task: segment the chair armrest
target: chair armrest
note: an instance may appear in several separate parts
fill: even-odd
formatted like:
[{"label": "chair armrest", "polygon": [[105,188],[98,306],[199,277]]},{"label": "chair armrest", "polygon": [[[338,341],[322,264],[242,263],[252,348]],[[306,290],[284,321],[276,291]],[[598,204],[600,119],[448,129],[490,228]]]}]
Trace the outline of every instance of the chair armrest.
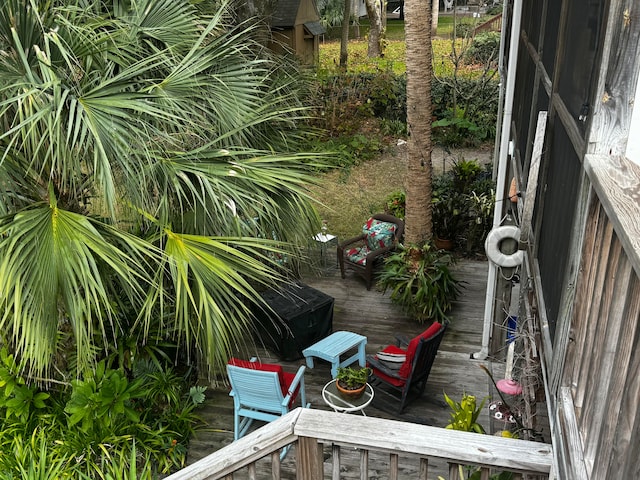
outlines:
[{"label": "chair armrest", "polygon": [[306,405],[306,399],[304,379],[304,374],[307,366],[301,365],[298,370],[294,378],[291,383],[288,387],[287,394],[284,399],[282,403],[283,406],[288,406],[294,393],[299,385],[299,391],[301,403],[303,407]]},{"label": "chair armrest", "polygon": [[411,339],[411,338],[406,335],[398,334],[399,335],[395,335],[396,343],[398,347],[407,347]]},{"label": "chair armrest", "polygon": [[359,235],[343,241],[339,243],[337,248],[340,250],[344,250],[345,247],[351,244],[356,243],[359,241],[362,241],[366,239],[366,235],[362,234]]},{"label": "chair armrest", "polygon": [[395,250],[396,246],[395,244],[388,247],[382,247],[378,249],[374,250],[373,250],[366,256],[367,264],[370,260],[373,261],[378,257],[384,255],[389,252]]},{"label": "chair armrest", "polygon": [[[406,380],[406,378],[399,375],[398,373],[398,369],[393,369],[388,367],[385,362],[381,361],[372,355],[367,355],[367,363],[370,368],[374,368],[380,371],[386,375],[393,378],[400,380]],[[375,376],[374,373],[370,375]]]}]

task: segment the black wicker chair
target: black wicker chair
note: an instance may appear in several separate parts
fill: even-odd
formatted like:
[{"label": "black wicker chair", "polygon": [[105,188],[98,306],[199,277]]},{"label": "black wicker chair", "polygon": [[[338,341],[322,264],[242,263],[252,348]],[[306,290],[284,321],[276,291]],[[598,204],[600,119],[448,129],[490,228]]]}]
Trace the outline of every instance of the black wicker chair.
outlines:
[{"label": "black wicker chair", "polygon": [[376,214],[369,218],[363,227],[363,233],[340,243],[337,248],[337,254],[342,278],[345,278],[345,269],[350,269],[364,278],[367,290],[371,289],[375,268],[382,263],[384,257],[394,250],[402,238],[404,231],[404,222],[400,219],[388,214]]},{"label": "black wicker chair", "polygon": [[400,401],[397,410],[400,414],[409,402],[419,397],[423,394],[432,367],[447,326],[436,322],[424,332],[410,340],[403,337],[397,337],[397,346],[389,347],[382,352],[391,351],[390,355],[397,355],[401,352],[405,351],[405,360],[401,365],[381,360],[384,355],[367,355],[367,364],[371,369],[369,383],[376,388],[376,397],[379,393],[388,395],[395,401]]}]

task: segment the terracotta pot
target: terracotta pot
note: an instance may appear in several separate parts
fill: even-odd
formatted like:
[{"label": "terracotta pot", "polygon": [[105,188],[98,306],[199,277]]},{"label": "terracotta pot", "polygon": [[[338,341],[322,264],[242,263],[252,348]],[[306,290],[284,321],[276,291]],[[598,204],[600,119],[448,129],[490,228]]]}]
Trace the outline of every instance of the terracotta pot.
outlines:
[{"label": "terracotta pot", "polygon": [[356,389],[347,389],[341,385],[340,381],[336,381],[336,387],[338,391],[343,398],[347,400],[354,400],[359,398],[363,395],[366,388],[366,384],[364,384],[360,387]]},{"label": "terracotta pot", "polygon": [[449,251],[453,250],[454,245],[453,240],[449,239],[441,239],[435,236],[434,240],[434,244],[436,248]]}]

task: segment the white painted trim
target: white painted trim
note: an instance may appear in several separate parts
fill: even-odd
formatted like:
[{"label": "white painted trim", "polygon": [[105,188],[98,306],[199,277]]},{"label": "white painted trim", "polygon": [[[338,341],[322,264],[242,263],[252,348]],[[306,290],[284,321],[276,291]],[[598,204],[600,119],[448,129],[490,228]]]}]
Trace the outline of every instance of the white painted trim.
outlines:
[{"label": "white painted trim", "polygon": [[[506,173],[508,166],[508,156],[513,108],[517,63],[521,24],[523,0],[515,0],[514,2],[509,51],[509,64],[507,73],[504,108],[502,119],[502,126],[500,130],[500,147],[497,172],[496,189],[496,197],[493,222],[493,227],[499,227],[503,217],[502,213],[506,183]],[[482,342],[482,350],[471,355],[473,359],[485,359],[488,355],[491,332],[495,307],[495,301],[497,273],[497,268],[493,263],[489,262]]]},{"label": "white painted trim", "polygon": [[626,157],[634,163],[640,165],[640,82],[639,80],[636,86],[635,100],[629,129],[629,133],[626,151]]}]

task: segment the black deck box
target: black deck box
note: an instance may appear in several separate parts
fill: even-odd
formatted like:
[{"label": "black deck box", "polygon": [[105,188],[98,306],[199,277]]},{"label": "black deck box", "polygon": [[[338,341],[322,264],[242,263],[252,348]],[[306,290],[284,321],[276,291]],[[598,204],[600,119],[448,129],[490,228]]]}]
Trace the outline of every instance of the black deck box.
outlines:
[{"label": "black deck box", "polygon": [[302,283],[284,286],[279,290],[269,290],[263,293],[262,297],[275,313],[265,311],[261,309],[254,312],[258,322],[257,329],[260,341],[281,359],[289,361],[298,359],[302,357],[302,350],[322,339],[332,332],[334,298],[322,292]]}]

